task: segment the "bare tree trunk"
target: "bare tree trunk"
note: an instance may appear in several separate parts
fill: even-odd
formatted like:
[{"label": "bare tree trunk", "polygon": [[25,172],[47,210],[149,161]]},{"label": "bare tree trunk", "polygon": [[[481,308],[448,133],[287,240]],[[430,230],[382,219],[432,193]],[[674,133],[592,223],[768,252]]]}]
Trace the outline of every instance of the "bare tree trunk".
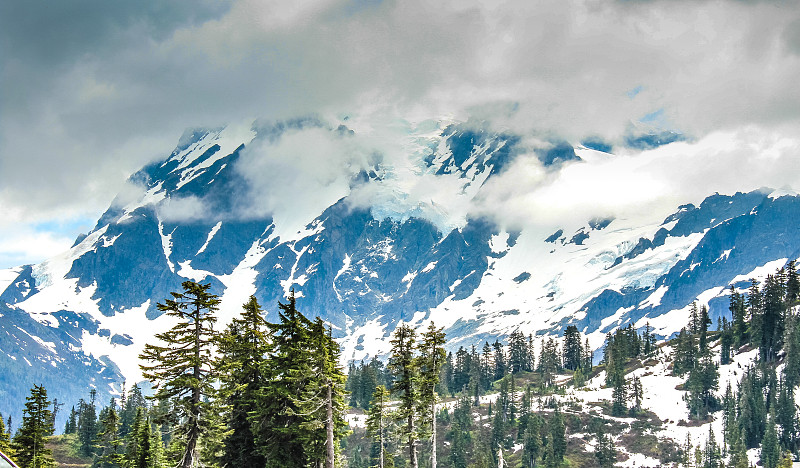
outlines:
[{"label": "bare tree trunk", "polygon": [[326,403],[327,417],[327,434],[326,447],[327,453],[326,464],[326,468],[334,468],[335,453],[334,444],[334,427],[332,401],[332,385],[329,383],[327,387],[327,399]]},{"label": "bare tree trunk", "polygon": [[418,464],[417,453],[416,449],[417,441],[415,435],[414,436],[415,431],[414,427],[413,416],[409,415],[408,419],[409,435],[409,453],[410,463],[412,468],[418,468]]}]

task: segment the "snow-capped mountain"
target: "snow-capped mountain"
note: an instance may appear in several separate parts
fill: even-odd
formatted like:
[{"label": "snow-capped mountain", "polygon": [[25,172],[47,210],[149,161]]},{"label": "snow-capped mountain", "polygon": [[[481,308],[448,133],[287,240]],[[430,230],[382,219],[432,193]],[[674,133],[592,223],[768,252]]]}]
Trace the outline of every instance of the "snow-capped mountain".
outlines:
[{"label": "snow-capped mountain", "polygon": [[188,279],[212,283],[212,291],[222,296],[220,327],[254,294],[273,320],[277,304],[294,288],[300,311],[327,320],[342,345],[344,360],[386,354],[389,336],[400,321],[422,326],[431,320],[444,327],[452,347],[501,338],[518,329],[535,335],[560,334],[567,324],[576,324],[598,349],[607,331],[634,322],[638,328],[649,321],[663,337],[678,331],[694,299],[710,305],[712,316],[727,313],[727,287],[767,274],[800,255],[800,195],[769,190],[710,196],[696,206],[691,204],[643,217],[600,217],[539,223],[536,228],[509,228],[467,207],[482,200],[493,179],[516,169],[518,160],[528,157],[545,176],[594,159],[615,156],[584,146],[549,140],[533,146],[520,136],[462,123],[397,123],[403,137],[390,146],[361,136],[366,130],[346,121],[333,125],[317,119],[187,132],[170,156],[139,171],[90,232],[78,239],[70,250],[41,264],[0,271],[0,390],[15,388],[0,400],[0,412],[16,414],[32,382],[43,382],[59,401],[77,401],[94,384],[102,396],[119,391],[121,380],[139,381],[138,354],[154,334],[171,326],[155,306]]}]

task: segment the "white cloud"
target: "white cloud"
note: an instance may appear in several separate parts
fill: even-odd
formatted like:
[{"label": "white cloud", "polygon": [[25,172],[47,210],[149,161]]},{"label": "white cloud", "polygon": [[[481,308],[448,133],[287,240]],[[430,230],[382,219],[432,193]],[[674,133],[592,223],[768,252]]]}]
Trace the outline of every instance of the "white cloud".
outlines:
[{"label": "white cloud", "polygon": [[[152,160],[165,156],[185,127],[218,126],[250,116],[280,119],[308,114],[369,116],[382,122],[401,117],[415,122],[445,116],[462,120],[473,117],[521,134],[555,135],[574,141],[592,134],[616,141],[631,122],[662,109],[663,122],[701,140],[714,132],[735,132],[754,126],[779,135],[791,135],[800,117],[798,30],[800,7],[796,2],[547,0],[534,2],[413,1],[354,2],[343,0],[289,2],[240,0],[228,7],[172,1],[166,15],[156,7],[137,14],[126,5],[86,8],[66,3],[51,17],[36,10],[37,2],[23,2],[31,11],[0,11],[1,58],[0,159],[0,205],[29,221],[68,211],[86,217],[104,210],[126,176]],[[313,172],[321,189],[342,194],[342,185]],[[69,39],[55,43],[37,32],[50,27]],[[715,177],[730,178],[724,168]]]}]

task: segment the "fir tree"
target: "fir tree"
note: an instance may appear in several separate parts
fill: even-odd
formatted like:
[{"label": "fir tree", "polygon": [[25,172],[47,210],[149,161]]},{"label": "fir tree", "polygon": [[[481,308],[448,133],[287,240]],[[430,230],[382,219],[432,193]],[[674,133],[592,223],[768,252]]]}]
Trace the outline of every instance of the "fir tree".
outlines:
[{"label": "fir tree", "polygon": [[583,353],[580,334],[576,326],[570,325],[565,330],[564,334],[563,357],[563,368],[575,371],[580,368],[583,360]]},{"label": "fir tree", "polygon": [[221,377],[221,396],[225,401],[228,432],[224,439],[224,448],[220,463],[224,466],[244,466],[256,468],[265,466],[265,458],[257,449],[249,418],[250,413],[255,411],[257,394],[264,384],[264,377],[261,371],[262,362],[267,352],[266,328],[267,324],[262,315],[262,310],[255,297],[251,296],[248,302],[244,304],[241,316],[234,319],[219,339],[220,358],[216,364]]},{"label": "fir tree", "polygon": [[375,389],[368,414],[366,425],[367,432],[369,436],[378,447],[378,468],[384,468],[386,441],[389,413],[388,404],[389,393],[383,385],[379,385]]},{"label": "fir tree", "polygon": [[732,315],[732,320],[733,344],[738,348],[748,341],[746,312],[745,301],[742,295],[736,290],[734,286],[730,286],[730,302],[729,309]]},{"label": "fir tree", "polygon": [[470,399],[464,394],[458,401],[453,412],[453,420],[449,436],[451,443],[451,448],[449,458],[451,465],[455,468],[467,468],[470,455],[470,448],[472,444],[471,430],[473,425],[472,413],[472,405]]},{"label": "fir tree", "polygon": [[403,324],[396,328],[393,339],[391,341],[392,349],[388,367],[394,376],[391,392],[397,395],[400,401],[396,413],[396,419],[405,423],[405,426],[401,429],[402,435],[406,440],[410,463],[412,468],[418,468],[417,451],[417,438],[416,411],[419,392],[418,383],[419,372],[417,359],[415,358],[416,346],[416,333],[410,326]]},{"label": "fir tree", "polygon": [[768,421],[767,422],[766,431],[762,442],[762,446],[760,452],[760,459],[761,463],[764,468],[776,468],[780,460],[781,453],[777,437],[774,419],[774,413],[771,413]]},{"label": "fir tree", "polygon": [[[428,424],[431,446],[431,455],[430,459],[432,468],[437,468],[436,411],[435,407],[438,397],[436,390],[439,380],[440,370],[446,355],[443,346],[445,342],[445,335],[441,328],[436,328],[432,321],[427,331],[422,334],[419,346],[419,375],[420,385],[419,398],[420,412],[425,416],[421,419]],[[487,357],[490,350],[485,351]],[[486,369],[490,368],[487,362]],[[489,348],[488,343],[485,348]]]},{"label": "fir tree", "polygon": [[115,404],[112,398],[112,403],[104,413],[100,421],[100,428],[95,443],[96,450],[98,456],[93,463],[93,467],[108,468],[118,467],[123,460],[122,447],[122,441],[119,436],[118,430],[119,424],[119,418],[115,408]]},{"label": "fir tree", "polygon": [[49,468],[55,466],[51,451],[45,447],[45,438],[53,434],[52,414],[49,408],[51,402],[47,400],[47,393],[43,386],[34,385],[23,409],[23,422],[13,439],[11,446],[15,455],[15,459],[20,468]]},{"label": "fir tree", "polygon": [[567,444],[565,432],[566,430],[562,414],[557,404],[549,425],[550,433],[550,445],[548,454],[549,456],[548,465],[552,467],[557,467],[561,465],[564,456],[566,452]]},{"label": "fir tree", "polygon": [[98,429],[96,409],[95,405],[96,393],[96,389],[90,390],[90,399],[88,403],[83,400],[79,401],[79,412],[77,426],[78,437],[80,444],[80,452],[85,456],[90,456],[94,451],[94,444]]},{"label": "fir tree", "polygon": [[601,425],[597,433],[597,444],[595,450],[595,457],[598,463],[602,467],[613,467],[617,459],[617,451],[612,438],[605,434]]},{"label": "fir tree", "polygon": [[213,325],[217,319],[214,315],[220,301],[217,296],[209,293],[210,284],[201,284],[186,280],[182,285],[184,291],[180,293],[171,293],[174,298],[158,304],[158,309],[179,320],[172,329],[155,336],[163,345],[147,344],[139,358],[152,364],[141,366],[144,376],[152,381],[157,389],[156,398],[173,398],[175,405],[174,410],[181,419],[181,423],[177,429],[177,435],[183,446],[183,452],[178,467],[189,468],[200,465],[198,444],[212,431],[217,414],[211,401],[215,392],[213,384],[216,377],[215,369],[211,365],[213,348],[216,341]]},{"label": "fir tree", "polygon": [[7,432],[3,418],[0,412],[0,451],[10,456],[13,455],[12,451],[11,446],[10,434]]},{"label": "fir tree", "polygon": [[540,456],[542,448],[541,437],[541,429],[542,423],[541,418],[537,415],[533,415],[528,421],[524,434],[523,445],[524,450],[523,455],[523,459],[527,468],[534,468]]},{"label": "fir tree", "polygon": [[76,411],[74,406],[72,406],[69,416],[65,425],[64,434],[72,434],[76,433],[77,429],[77,421],[78,411]]}]

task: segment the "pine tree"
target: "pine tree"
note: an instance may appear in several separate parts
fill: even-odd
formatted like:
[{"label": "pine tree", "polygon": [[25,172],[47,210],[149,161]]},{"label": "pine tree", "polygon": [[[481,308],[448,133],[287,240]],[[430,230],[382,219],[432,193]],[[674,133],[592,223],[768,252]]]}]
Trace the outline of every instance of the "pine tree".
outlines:
[{"label": "pine tree", "polygon": [[575,371],[580,368],[582,363],[583,353],[580,334],[576,326],[570,324],[565,330],[564,334],[563,357],[563,368]]},{"label": "pine tree", "polygon": [[742,295],[736,290],[734,286],[730,286],[730,302],[729,309],[732,315],[732,322],[733,340],[734,346],[738,348],[748,341],[745,300]]},{"label": "pine tree", "polygon": [[505,356],[503,350],[503,344],[496,340],[493,345],[494,350],[493,359],[495,367],[494,370],[494,380],[498,380],[502,378],[506,373],[507,369]]},{"label": "pine tree", "polygon": [[644,396],[643,391],[643,387],[640,378],[637,376],[635,376],[631,384],[631,395],[633,399],[634,404],[632,408],[631,407],[631,412],[635,415],[641,411],[642,403]]},{"label": "pine tree", "polygon": [[624,416],[627,411],[627,388],[625,376],[621,375],[614,379],[612,395],[612,408],[611,412],[613,416]]},{"label": "pine tree", "polygon": [[331,353],[325,340],[326,332],[323,325],[312,322],[296,308],[296,299],[292,290],[286,303],[279,303],[279,322],[268,324],[271,341],[270,356],[263,363],[261,371],[266,383],[257,394],[257,408],[251,416],[257,445],[264,456],[268,467],[303,466],[316,462],[322,463],[326,455],[326,436],[327,388],[323,383],[323,368],[328,365],[319,358]]},{"label": "pine tree", "polygon": [[395,329],[394,336],[391,341],[392,349],[388,367],[394,376],[391,392],[399,397],[399,405],[396,411],[396,420],[406,423],[402,430],[402,436],[406,439],[410,463],[412,468],[418,468],[417,451],[417,440],[416,411],[419,392],[418,383],[419,372],[417,359],[415,358],[416,346],[416,333],[410,326],[403,324]]},{"label": "pine tree", "polygon": [[777,437],[774,419],[774,413],[771,412],[767,425],[765,434],[762,443],[760,454],[760,459],[761,463],[764,468],[776,468],[780,460],[781,453]]},{"label": "pine tree", "polygon": [[451,465],[456,468],[467,468],[472,444],[471,430],[473,425],[472,412],[472,405],[468,396],[462,395],[453,411],[453,420],[450,433],[451,447],[449,458]]},{"label": "pine tree", "polygon": [[526,468],[535,468],[537,460],[540,457],[542,448],[541,437],[541,429],[542,423],[541,419],[538,415],[534,415],[530,418],[525,430],[523,444],[524,449],[523,456]]},{"label": "pine tree", "polygon": [[179,320],[172,329],[155,336],[163,345],[147,344],[139,359],[153,364],[141,366],[144,376],[152,381],[157,389],[156,397],[174,399],[174,409],[181,420],[176,434],[183,446],[183,452],[178,467],[189,468],[200,465],[198,444],[212,431],[217,414],[211,401],[214,395],[215,370],[211,365],[213,348],[216,341],[213,325],[217,319],[214,315],[220,301],[217,296],[209,293],[210,284],[201,284],[186,280],[182,285],[184,291],[180,293],[171,293],[174,298],[158,304],[158,309]]},{"label": "pine tree", "polygon": [[0,451],[10,456],[14,455],[12,452],[11,445],[10,434],[7,432],[3,418],[0,412]]},{"label": "pine tree", "polygon": [[549,459],[548,466],[557,467],[561,465],[564,456],[566,452],[567,444],[565,432],[566,430],[562,414],[557,404],[549,425],[550,433],[550,444]]},{"label": "pine tree", "polygon": [[708,327],[713,323],[709,317],[708,308],[704,305],[700,308],[700,312],[698,318],[698,332],[699,352],[702,356],[708,353]]},{"label": "pine tree", "polygon": [[119,418],[115,408],[115,403],[112,398],[112,403],[104,413],[100,421],[100,428],[95,443],[96,450],[98,456],[93,464],[94,467],[107,468],[118,467],[123,460],[122,447],[122,441],[119,436],[118,430],[119,422]]},{"label": "pine tree", "polygon": [[375,389],[368,413],[366,424],[367,433],[374,443],[378,445],[378,468],[384,468],[387,429],[388,425],[389,411],[388,405],[389,393],[383,385],[379,385]]},{"label": "pine tree", "polygon": [[617,451],[612,438],[605,434],[601,425],[597,432],[597,443],[595,451],[595,457],[598,463],[602,467],[613,467],[617,459]]},{"label": "pine tree", "polygon": [[311,381],[297,402],[298,407],[308,418],[306,423],[311,437],[308,444],[311,447],[324,447],[324,452],[310,453],[309,460],[321,462],[327,468],[333,468],[336,460],[336,449],[348,426],[344,418],[347,408],[345,401],[345,388],[346,376],[339,365],[340,357],[340,347],[332,337],[330,329],[326,329],[325,324],[318,316],[310,328],[310,347],[312,354]]},{"label": "pine tree", "polygon": [[55,466],[51,451],[45,447],[45,438],[53,434],[52,414],[49,408],[50,403],[47,399],[47,393],[43,386],[34,385],[23,409],[23,422],[13,439],[11,446],[15,455],[15,459],[20,468],[49,468]]},{"label": "pine tree", "polygon": [[132,429],[135,417],[139,408],[147,408],[147,403],[145,398],[142,393],[141,389],[136,383],[129,391],[126,396],[123,386],[123,396],[120,407],[120,425],[119,432],[120,436],[125,437]]},{"label": "pine tree", "polygon": [[[423,416],[422,420],[427,423],[430,435],[431,449],[431,468],[437,468],[437,463],[436,411],[435,406],[438,399],[436,390],[439,380],[440,370],[446,356],[443,346],[445,342],[445,335],[442,328],[436,328],[432,321],[427,331],[422,334],[419,346],[419,397],[420,412]],[[487,357],[490,350],[485,351]],[[490,368],[487,362],[486,369]],[[488,342],[485,348],[489,348]]]},{"label": "pine tree", "polygon": [[714,411],[717,406],[717,401],[714,393],[718,388],[719,373],[709,354],[705,354],[691,370],[688,378],[686,382],[686,386],[689,392],[687,403],[691,418],[698,420],[705,419],[710,411]]},{"label": "pine tree", "polygon": [[265,380],[261,370],[263,358],[267,353],[266,322],[262,315],[262,310],[255,297],[251,296],[248,302],[244,304],[241,316],[234,319],[219,339],[220,358],[216,364],[221,377],[220,393],[225,402],[228,432],[224,438],[224,448],[220,463],[224,466],[244,466],[256,468],[265,466],[265,458],[257,449],[249,418],[250,413],[256,411],[256,398]]},{"label": "pine tree", "polygon": [[71,409],[67,422],[65,425],[64,434],[72,434],[76,433],[77,429],[77,419],[78,413],[73,405]]},{"label": "pine tree", "polygon": [[782,448],[792,452],[796,451],[800,434],[795,402],[794,389],[783,380],[779,383],[779,392],[775,408],[775,422],[780,429],[779,434],[779,441]]},{"label": "pine tree", "polygon": [[90,399],[88,403],[83,400],[79,401],[79,412],[77,426],[78,437],[80,444],[80,452],[85,456],[90,456],[94,451],[94,444],[98,429],[96,409],[95,405],[96,393],[96,389],[90,390]]}]

